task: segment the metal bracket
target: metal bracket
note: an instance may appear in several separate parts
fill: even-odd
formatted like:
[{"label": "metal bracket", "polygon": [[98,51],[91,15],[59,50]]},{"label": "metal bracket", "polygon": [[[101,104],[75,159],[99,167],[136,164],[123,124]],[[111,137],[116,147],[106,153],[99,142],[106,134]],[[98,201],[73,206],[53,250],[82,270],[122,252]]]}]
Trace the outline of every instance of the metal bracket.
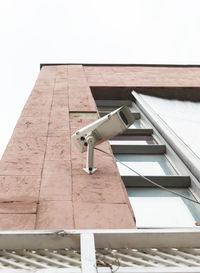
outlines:
[{"label": "metal bracket", "polygon": [[90,135],[86,138],[87,148],[87,153],[86,168],[83,168],[83,170],[87,172],[89,174],[93,174],[97,169],[93,167],[94,161],[94,137],[91,135]]}]

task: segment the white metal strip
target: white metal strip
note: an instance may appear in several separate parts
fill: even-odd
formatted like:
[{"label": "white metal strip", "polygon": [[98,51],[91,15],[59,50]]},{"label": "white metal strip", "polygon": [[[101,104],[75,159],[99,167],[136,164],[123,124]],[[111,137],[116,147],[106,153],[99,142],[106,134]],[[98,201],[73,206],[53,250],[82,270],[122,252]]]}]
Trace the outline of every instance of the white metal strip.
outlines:
[{"label": "white metal strip", "polygon": [[61,231],[32,231],[26,232],[28,231],[20,232],[16,231],[8,232],[0,232],[0,248],[3,249],[38,249],[40,245],[40,249],[54,249],[61,248],[76,249],[80,248],[80,232],[74,232],[73,230],[67,231],[69,230],[63,230]]},{"label": "white metal strip", "polygon": [[96,264],[95,246],[94,235],[92,234],[81,233],[81,257],[82,269],[82,273],[97,273]]},{"label": "white metal strip", "polygon": [[65,230],[61,232],[56,231],[46,232],[39,231],[21,232],[14,231],[10,232],[0,232],[0,245],[1,249],[13,250],[32,249],[80,249],[80,234],[94,234],[95,238],[95,243],[97,248],[103,248],[110,247],[115,249],[120,248],[148,248],[155,247],[160,248],[165,247],[173,247],[180,248],[189,247],[193,248],[195,247],[200,248],[200,227],[195,228],[189,228],[157,229],[113,230]]},{"label": "white metal strip", "polygon": [[95,234],[95,242],[96,248],[104,248],[106,247],[115,249],[122,248],[151,248],[174,247],[178,248],[189,247],[193,248],[195,247],[200,248],[200,231],[195,228],[192,233],[190,229],[164,229],[140,230],[134,231],[132,230],[131,234],[127,232],[128,233],[114,233],[110,234],[110,233]]}]

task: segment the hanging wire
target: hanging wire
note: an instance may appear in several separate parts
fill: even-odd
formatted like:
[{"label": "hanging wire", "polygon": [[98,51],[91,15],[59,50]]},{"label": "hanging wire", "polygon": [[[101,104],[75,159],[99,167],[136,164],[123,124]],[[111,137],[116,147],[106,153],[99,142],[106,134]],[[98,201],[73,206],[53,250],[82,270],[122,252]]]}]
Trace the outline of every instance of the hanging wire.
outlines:
[{"label": "hanging wire", "polygon": [[183,198],[199,205],[200,205],[200,202],[197,201],[183,195],[167,188],[163,186],[162,186],[148,178],[142,175],[136,171],[132,168],[127,165],[119,160],[114,156],[112,154],[108,153],[105,151],[95,147],[94,149],[106,154],[107,155],[113,158],[115,161],[120,163],[120,164],[124,166],[136,174],[141,177],[148,182],[153,185],[157,187],[170,193]]}]

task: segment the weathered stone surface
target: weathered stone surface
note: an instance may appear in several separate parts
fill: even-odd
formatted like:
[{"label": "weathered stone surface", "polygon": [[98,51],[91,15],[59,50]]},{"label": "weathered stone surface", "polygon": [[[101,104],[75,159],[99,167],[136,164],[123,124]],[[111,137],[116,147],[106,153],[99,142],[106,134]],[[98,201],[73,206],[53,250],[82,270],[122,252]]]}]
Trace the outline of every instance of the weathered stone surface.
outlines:
[{"label": "weathered stone surface", "polygon": [[40,117],[22,117],[17,123],[15,129],[23,131],[32,130],[43,130],[47,131],[48,127],[48,118]]},{"label": "weathered stone surface", "polygon": [[39,87],[43,86],[48,87],[53,87],[55,83],[54,80],[55,79],[53,79],[49,76],[50,77],[42,78],[39,77],[35,85],[35,87]]},{"label": "weathered stone surface", "polygon": [[43,176],[51,176],[49,175],[58,176],[68,176],[70,174],[71,166],[71,162],[66,160],[48,160],[50,161],[45,161],[43,172]]},{"label": "weathered stone surface", "polygon": [[2,157],[2,160],[7,161],[9,161],[16,157],[16,155],[20,157],[21,159],[23,158],[27,158],[32,162],[37,162],[35,163],[43,162],[44,158],[45,149],[46,149],[47,138],[45,137],[36,137],[34,138],[12,138],[12,139],[9,143]]},{"label": "weathered stone surface", "polygon": [[[101,86],[123,86],[146,87],[156,86],[169,87],[200,87],[200,71],[198,67],[168,67],[132,66],[105,67],[101,66],[91,67],[85,66],[84,69],[88,82],[89,86],[100,86],[99,81],[100,80]],[[96,75],[101,75],[99,76],[96,79]]]},{"label": "weathered stone surface", "polygon": [[72,200],[72,182],[71,175],[52,175],[54,174],[51,175],[42,177],[42,179],[40,191],[40,200]]},{"label": "weathered stone surface", "polygon": [[69,107],[70,111],[80,111],[80,109],[84,111],[96,111],[96,107],[95,104],[92,99],[90,99],[86,97],[87,98],[82,98],[81,100],[77,100],[77,98],[70,98],[69,101]]},{"label": "weathered stone surface", "polygon": [[69,79],[68,77],[69,83],[69,107],[70,111],[96,111],[96,106],[91,92],[82,66],[74,66],[70,65],[68,68],[68,73]]},{"label": "weathered stone surface", "polygon": [[59,131],[61,130],[49,130],[48,132],[48,136],[51,137],[69,137],[69,132],[64,130]]},{"label": "weathered stone surface", "polygon": [[101,176],[100,174],[99,176],[97,172],[91,176],[87,174],[82,173],[82,175],[74,175],[73,178],[73,198],[74,202],[84,202],[105,203],[126,203],[127,200],[125,198],[120,179],[120,177],[116,176],[111,176],[107,175]]},{"label": "weathered stone surface", "polygon": [[45,118],[49,118],[50,112],[50,107],[47,107],[43,108],[36,106],[38,107],[29,107],[24,108],[23,113],[22,111],[21,117],[39,117],[43,116]]},{"label": "weathered stone surface", "polygon": [[38,201],[39,196],[40,184],[40,180],[41,180],[40,176],[0,176],[0,202],[7,201],[20,201],[29,202]]},{"label": "weathered stone surface", "polygon": [[15,128],[13,135],[13,137],[36,137],[47,136],[48,126],[49,121],[48,117],[44,118],[45,117],[39,117],[35,116],[37,117],[24,117],[20,118]]},{"label": "weathered stone surface", "polygon": [[0,176],[10,175],[14,175],[15,176],[20,175],[25,176],[25,175],[29,176],[31,175],[40,176],[42,171],[42,164],[33,163],[28,159],[30,158],[26,159],[27,158],[21,159],[20,156],[17,158],[13,158],[13,159],[9,161],[5,161],[1,160],[0,163]]},{"label": "weathered stone surface", "polygon": [[36,202],[0,202],[0,215],[3,214],[32,214],[36,213],[37,207],[37,206]]},{"label": "weathered stone surface", "polygon": [[53,95],[54,87],[53,85],[52,87],[46,86],[40,86],[38,87],[34,87],[32,91],[30,96],[33,95],[37,95],[35,94],[42,95]]},{"label": "weathered stone surface", "polygon": [[68,95],[55,95],[53,98],[53,102],[52,106],[53,110],[55,108],[59,108],[61,111],[64,107],[64,109],[68,109],[69,102],[68,101]]},{"label": "weathered stone surface", "polygon": [[56,161],[55,160],[53,161],[45,161],[45,164],[42,178],[40,194],[40,200],[72,200],[72,190],[71,169],[71,162],[69,161],[60,160]]},{"label": "weathered stone surface", "polygon": [[127,204],[106,204],[102,203],[100,204],[96,203],[92,203],[86,202],[88,203],[77,202],[79,203],[74,203],[75,226],[76,229],[124,229],[135,228],[135,225],[133,217]]},{"label": "weathered stone surface", "polygon": [[72,177],[75,177],[73,176],[84,174],[84,172],[83,168],[87,167],[86,166],[86,154],[84,153],[82,154],[77,155],[75,154],[73,155],[72,153],[71,158],[71,163]]},{"label": "weathered stone surface", "polygon": [[67,109],[62,108],[61,110],[59,107],[52,109],[49,124],[48,135],[51,136],[59,136],[69,134],[69,114],[67,110]]},{"label": "weathered stone surface", "polygon": [[69,137],[48,137],[47,148],[45,159],[48,160],[70,160],[70,144]]},{"label": "weathered stone surface", "polygon": [[36,216],[35,214],[0,214],[0,230],[32,230],[35,228],[35,224]]},{"label": "weathered stone surface", "polygon": [[95,166],[97,167],[98,175],[101,176],[105,176],[109,175],[111,176],[115,176],[119,177],[119,172],[117,168],[116,164],[113,159],[108,156],[96,151],[95,152],[95,159],[94,157]]},{"label": "weathered stone surface", "polygon": [[32,107],[40,107],[41,109],[44,108],[44,109],[51,106],[52,100],[52,96],[51,96],[47,93],[48,94],[44,93],[42,93],[36,92],[32,94],[29,98],[27,102],[25,107],[27,108]]},{"label": "weathered stone surface", "polygon": [[73,229],[74,227],[73,218],[73,214],[72,212],[73,210],[71,201],[44,201],[39,204],[39,207],[37,217],[36,229],[46,229],[50,230],[59,229]]},{"label": "weathered stone surface", "polygon": [[58,77],[54,87],[54,95],[68,95],[68,83],[66,78],[63,78],[59,77],[59,79]]},{"label": "weathered stone surface", "polygon": [[77,130],[82,128],[91,123],[95,121],[97,119],[92,119],[76,118],[71,118],[70,121],[70,126],[71,134],[74,133],[74,129],[76,132]]},{"label": "weathered stone surface", "polygon": [[78,98],[76,99],[85,98],[92,99],[91,96],[91,92],[90,88],[87,84],[86,81],[83,86],[75,85],[71,86],[68,88],[68,92],[69,98]]}]

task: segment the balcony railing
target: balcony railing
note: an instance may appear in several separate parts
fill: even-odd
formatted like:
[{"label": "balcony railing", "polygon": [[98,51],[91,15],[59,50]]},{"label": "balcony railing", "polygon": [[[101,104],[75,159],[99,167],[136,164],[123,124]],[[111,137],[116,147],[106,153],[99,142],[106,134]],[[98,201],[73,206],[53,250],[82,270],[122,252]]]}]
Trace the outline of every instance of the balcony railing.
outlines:
[{"label": "balcony railing", "polygon": [[116,272],[120,273],[141,272],[199,272],[200,264],[200,232],[198,227],[187,229],[161,229],[115,230],[71,230],[49,231],[33,231],[17,232],[5,231],[0,233],[0,272],[18,272],[22,273],[31,272],[38,273],[63,272],[78,273]]}]

